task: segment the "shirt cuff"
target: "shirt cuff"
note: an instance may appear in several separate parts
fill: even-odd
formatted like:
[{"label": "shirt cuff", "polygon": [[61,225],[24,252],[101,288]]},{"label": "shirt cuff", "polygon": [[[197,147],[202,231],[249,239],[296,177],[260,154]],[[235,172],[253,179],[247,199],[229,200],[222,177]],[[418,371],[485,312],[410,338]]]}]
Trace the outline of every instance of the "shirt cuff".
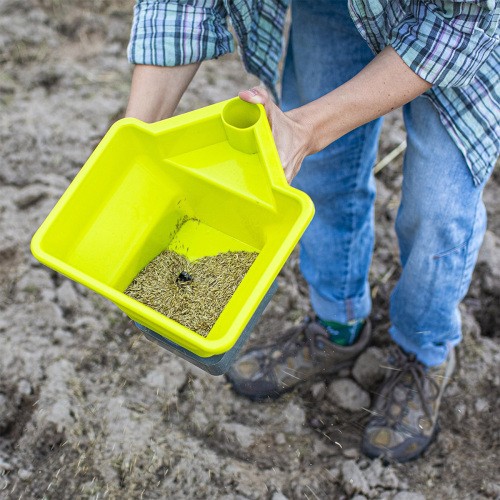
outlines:
[{"label": "shirt cuff", "polygon": [[[498,37],[495,33],[499,20],[489,10],[473,3],[464,3],[457,7],[457,2],[443,1],[430,3],[418,1],[412,4],[412,11],[392,32],[388,43],[414,72],[429,83],[441,87],[459,87],[469,85],[473,80],[478,70],[498,43]],[[488,26],[487,30],[482,28]]]},{"label": "shirt cuff", "polygon": [[184,65],[218,57],[234,50],[234,44],[232,34],[227,30],[226,12],[223,6],[215,2],[205,1],[202,6],[196,6],[171,0],[157,1],[138,0],[134,8],[134,16],[127,53],[129,62],[136,64],[163,66],[175,66]]}]

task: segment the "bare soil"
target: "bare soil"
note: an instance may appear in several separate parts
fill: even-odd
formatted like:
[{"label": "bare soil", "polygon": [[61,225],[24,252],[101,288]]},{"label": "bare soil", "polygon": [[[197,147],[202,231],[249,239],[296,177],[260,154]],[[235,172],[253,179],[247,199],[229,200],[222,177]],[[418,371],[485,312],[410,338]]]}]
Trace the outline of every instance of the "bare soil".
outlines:
[{"label": "bare soil", "polygon": [[[125,55],[132,14],[130,1],[90,0],[63,2],[52,0],[0,0],[0,498],[72,499],[77,498],[186,498],[251,499],[316,498],[457,499],[500,498],[498,465],[500,437],[499,374],[500,348],[500,176],[497,169],[484,194],[489,216],[488,231],[470,289],[462,307],[464,340],[459,348],[460,364],[444,400],[438,438],[420,460],[404,465],[386,465],[359,455],[358,446],[367,411],[345,409],[347,402],[333,396],[331,381],[320,381],[268,404],[255,404],[235,395],[222,377],[212,377],[147,341],[115,305],[37,263],[29,251],[30,238],[113,122],[124,114],[132,72]],[[387,351],[388,296],[399,273],[397,245],[393,228],[401,181],[401,155],[377,175],[377,240],[371,276],[375,333],[371,354],[376,359]],[[283,328],[296,323],[309,311],[307,289],[298,271],[298,256],[295,251],[279,277],[279,290],[253,333],[251,342],[272,337]],[[180,113],[234,96],[257,81],[245,74],[236,54],[203,65],[180,106]],[[385,121],[380,147],[381,159],[405,139],[400,112],[394,112]],[[372,381],[346,370],[340,377],[354,382],[355,396],[373,397]]]}]

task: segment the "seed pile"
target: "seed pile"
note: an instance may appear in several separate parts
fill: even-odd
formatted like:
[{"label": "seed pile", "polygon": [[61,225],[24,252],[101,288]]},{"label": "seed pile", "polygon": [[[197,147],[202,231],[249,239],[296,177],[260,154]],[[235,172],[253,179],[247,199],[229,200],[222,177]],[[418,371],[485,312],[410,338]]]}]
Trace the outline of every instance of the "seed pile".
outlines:
[{"label": "seed pile", "polygon": [[207,256],[193,262],[170,250],[165,250],[149,263],[136,277],[125,291],[126,294],[205,337],[210,331],[224,308],[254,261],[258,254],[246,251],[221,253],[215,256]]}]

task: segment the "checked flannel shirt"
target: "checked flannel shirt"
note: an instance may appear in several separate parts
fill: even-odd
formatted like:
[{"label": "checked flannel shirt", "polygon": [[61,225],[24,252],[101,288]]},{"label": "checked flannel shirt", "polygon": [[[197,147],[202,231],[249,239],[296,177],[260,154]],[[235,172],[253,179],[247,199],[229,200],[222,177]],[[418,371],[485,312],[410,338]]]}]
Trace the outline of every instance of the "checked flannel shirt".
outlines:
[{"label": "checked flannel shirt", "polygon": [[[500,0],[347,0],[353,22],[375,54],[390,44],[414,72],[434,86],[425,94],[433,101],[448,132],[465,157],[475,183],[480,184],[492,170],[500,152]],[[226,23],[229,18],[238,39],[244,64],[247,70],[255,75],[275,93],[275,86],[278,79],[278,65],[281,58],[284,22],[289,0],[137,0],[128,52],[129,61],[136,64],[175,66],[215,58],[234,50],[234,41]]]}]

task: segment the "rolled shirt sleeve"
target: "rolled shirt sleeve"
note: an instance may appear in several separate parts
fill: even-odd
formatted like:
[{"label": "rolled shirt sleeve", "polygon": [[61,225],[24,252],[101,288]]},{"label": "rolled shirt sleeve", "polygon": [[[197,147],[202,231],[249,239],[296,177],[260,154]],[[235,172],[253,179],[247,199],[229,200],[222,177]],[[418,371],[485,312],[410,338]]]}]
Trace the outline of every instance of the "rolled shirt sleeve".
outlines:
[{"label": "rolled shirt sleeve", "polygon": [[482,0],[464,1],[435,0],[431,1],[414,0],[408,3],[409,8],[403,20],[390,31],[387,45],[391,45],[409,67],[420,77],[438,87],[462,87],[470,84],[474,79],[477,72],[497,45],[499,37],[498,29],[499,15],[496,0],[480,1]]},{"label": "rolled shirt sleeve", "polygon": [[227,27],[226,17],[227,13],[222,2],[215,0],[137,0],[134,9],[134,15],[130,39],[127,52],[129,62],[136,64],[163,66],[175,66],[193,63],[208,59],[213,59],[234,50],[233,38]]},{"label": "rolled shirt sleeve", "polygon": [[461,87],[469,85],[474,79],[478,71],[498,45],[499,39],[500,0],[348,0],[351,16],[358,30],[376,54],[388,46],[392,46],[410,68],[422,78],[437,87]]}]

